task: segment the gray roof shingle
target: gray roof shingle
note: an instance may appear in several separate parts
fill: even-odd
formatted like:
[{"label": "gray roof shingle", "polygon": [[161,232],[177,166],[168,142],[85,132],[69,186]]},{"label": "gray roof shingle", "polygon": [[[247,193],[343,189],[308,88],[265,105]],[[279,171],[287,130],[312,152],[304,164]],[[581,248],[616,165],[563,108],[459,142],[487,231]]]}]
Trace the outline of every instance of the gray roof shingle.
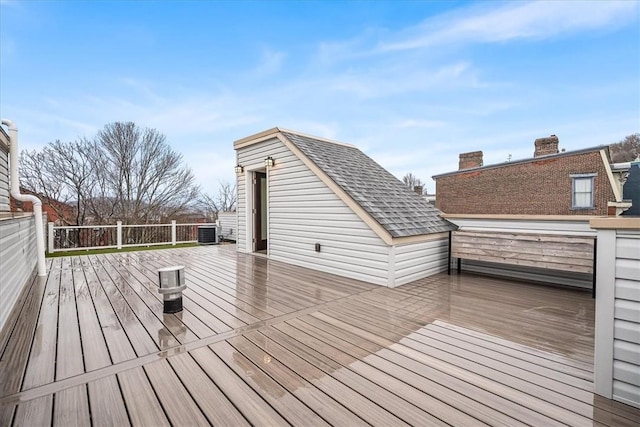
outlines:
[{"label": "gray roof shingle", "polygon": [[394,176],[357,148],[351,146],[343,145],[283,131],[283,135],[310,159],[383,227],[394,237],[405,237],[443,232],[455,229],[455,225],[442,218],[439,211],[431,204],[415,193]]}]

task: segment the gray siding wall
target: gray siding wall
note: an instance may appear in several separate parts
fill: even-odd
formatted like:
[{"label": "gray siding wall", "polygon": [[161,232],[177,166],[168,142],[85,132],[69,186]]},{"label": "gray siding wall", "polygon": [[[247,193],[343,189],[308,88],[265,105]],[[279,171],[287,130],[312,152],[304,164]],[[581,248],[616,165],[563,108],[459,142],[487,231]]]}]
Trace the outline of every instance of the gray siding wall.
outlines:
[{"label": "gray siding wall", "polygon": [[613,354],[613,399],[640,407],[640,231],[618,230],[616,240],[614,321]]},{"label": "gray siding wall", "polygon": [[22,290],[35,271],[37,261],[35,235],[35,224],[34,215],[25,217],[0,220],[0,287],[1,291],[0,306],[0,329],[3,327]]},{"label": "gray siding wall", "polygon": [[[565,236],[577,236],[596,237],[596,231],[590,228],[588,219],[564,220],[535,220],[472,218],[446,218],[459,226],[461,230],[528,233],[557,234]],[[557,284],[588,289],[592,288],[593,279],[590,274],[545,270],[531,267],[515,266],[471,260],[463,260],[463,270],[478,273],[553,284]]]},{"label": "gray siding wall", "polygon": [[238,233],[238,229],[237,212],[219,212],[218,217],[220,228],[220,232],[221,236],[223,236],[225,240],[231,240],[236,241]]},{"label": "gray siding wall", "polygon": [[[270,155],[275,159],[275,166],[268,171],[269,194],[268,205],[268,258],[386,286],[389,282],[389,247],[301,161],[278,140],[273,139],[238,150],[238,163],[245,167],[245,172],[238,182],[238,250],[251,253],[252,245],[247,240],[247,226],[251,224],[251,216],[247,214],[247,178],[253,169],[263,169],[264,158]],[[321,244],[321,252],[315,252],[315,243]]]},{"label": "gray siding wall", "polygon": [[448,251],[448,237],[445,238],[426,242],[395,246],[392,248],[393,258],[393,262],[390,261],[390,269],[394,268],[395,283],[394,286],[399,286],[422,278],[427,277],[447,269]]},{"label": "gray siding wall", "polygon": [[0,141],[0,212],[5,212],[10,210],[9,199],[9,179],[8,156],[8,152],[6,146]]}]

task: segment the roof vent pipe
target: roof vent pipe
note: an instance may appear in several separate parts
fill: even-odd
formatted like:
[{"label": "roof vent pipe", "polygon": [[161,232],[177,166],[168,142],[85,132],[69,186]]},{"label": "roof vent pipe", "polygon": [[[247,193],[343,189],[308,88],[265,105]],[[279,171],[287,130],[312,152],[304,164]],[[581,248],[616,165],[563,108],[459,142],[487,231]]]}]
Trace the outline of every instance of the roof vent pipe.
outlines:
[{"label": "roof vent pipe", "polygon": [[13,122],[7,119],[1,119],[2,125],[7,126],[9,132],[10,170],[10,195],[18,201],[31,202],[33,205],[35,221],[37,260],[37,271],[39,276],[46,276],[45,254],[44,233],[42,210],[42,202],[36,196],[30,195],[24,195],[20,193],[18,170],[18,129]]}]

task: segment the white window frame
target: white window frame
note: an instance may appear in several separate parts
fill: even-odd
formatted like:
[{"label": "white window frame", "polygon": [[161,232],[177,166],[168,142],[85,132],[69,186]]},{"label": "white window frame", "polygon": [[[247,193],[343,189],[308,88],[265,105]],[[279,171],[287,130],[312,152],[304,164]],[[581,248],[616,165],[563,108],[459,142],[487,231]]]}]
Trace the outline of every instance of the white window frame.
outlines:
[{"label": "white window frame", "polygon": [[[572,200],[572,209],[591,209],[595,208],[594,197],[594,179],[597,175],[597,173],[587,173],[585,174],[572,174],[570,175],[572,182],[571,190]],[[587,179],[590,183],[590,192],[588,193],[590,196],[589,205],[576,205],[576,183],[582,181],[586,181]],[[586,192],[582,192],[579,194],[587,194]]]}]

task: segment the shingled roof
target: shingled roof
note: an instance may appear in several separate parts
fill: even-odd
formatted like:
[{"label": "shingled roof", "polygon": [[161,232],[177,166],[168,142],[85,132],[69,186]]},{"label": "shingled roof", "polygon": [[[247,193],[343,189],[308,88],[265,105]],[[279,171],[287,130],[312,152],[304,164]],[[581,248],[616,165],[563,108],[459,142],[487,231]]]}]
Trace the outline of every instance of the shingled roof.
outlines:
[{"label": "shingled roof", "polygon": [[283,131],[281,133],[358,204],[393,237],[405,237],[444,232],[455,229],[455,225],[442,218],[439,211],[430,203],[414,192],[376,162],[354,146],[336,143],[297,134],[290,131]]}]

